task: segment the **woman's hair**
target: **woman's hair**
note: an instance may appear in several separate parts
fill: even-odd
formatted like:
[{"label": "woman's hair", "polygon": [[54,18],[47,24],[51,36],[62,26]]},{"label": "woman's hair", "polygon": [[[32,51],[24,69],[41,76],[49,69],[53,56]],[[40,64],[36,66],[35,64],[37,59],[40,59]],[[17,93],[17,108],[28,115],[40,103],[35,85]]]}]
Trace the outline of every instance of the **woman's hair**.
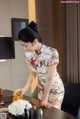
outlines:
[{"label": "woman's hair", "polygon": [[36,38],[40,43],[41,41],[41,37],[37,29],[38,29],[37,24],[33,21],[29,23],[27,27],[23,29],[19,32],[18,37],[21,41],[26,42],[31,42],[32,43]]}]

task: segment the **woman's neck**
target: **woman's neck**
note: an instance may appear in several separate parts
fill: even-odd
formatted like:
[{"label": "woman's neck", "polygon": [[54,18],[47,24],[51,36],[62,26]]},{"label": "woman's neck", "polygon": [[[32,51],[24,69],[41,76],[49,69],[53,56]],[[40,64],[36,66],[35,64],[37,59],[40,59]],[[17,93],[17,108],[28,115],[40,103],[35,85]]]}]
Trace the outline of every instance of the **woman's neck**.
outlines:
[{"label": "woman's neck", "polygon": [[41,52],[42,44],[40,43],[38,43],[37,47],[36,52],[40,53]]}]

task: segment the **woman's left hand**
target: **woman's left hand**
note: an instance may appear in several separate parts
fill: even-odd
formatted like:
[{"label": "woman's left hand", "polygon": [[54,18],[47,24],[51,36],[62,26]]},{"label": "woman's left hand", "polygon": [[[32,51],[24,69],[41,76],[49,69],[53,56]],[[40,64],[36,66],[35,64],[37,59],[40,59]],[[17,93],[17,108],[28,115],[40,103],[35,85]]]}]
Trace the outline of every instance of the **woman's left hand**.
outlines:
[{"label": "woman's left hand", "polygon": [[49,102],[45,101],[42,101],[41,104],[41,106],[45,106],[43,107],[50,109],[52,106]]}]

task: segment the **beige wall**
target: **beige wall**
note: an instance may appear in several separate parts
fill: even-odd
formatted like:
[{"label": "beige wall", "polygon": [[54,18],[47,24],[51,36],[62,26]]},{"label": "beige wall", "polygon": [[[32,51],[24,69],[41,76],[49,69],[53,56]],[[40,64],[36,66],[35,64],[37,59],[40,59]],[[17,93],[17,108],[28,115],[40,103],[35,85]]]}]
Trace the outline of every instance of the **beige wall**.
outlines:
[{"label": "beige wall", "polygon": [[[28,75],[28,72],[27,65],[25,65],[24,56],[23,50],[19,42],[17,40],[15,43],[15,55],[16,55],[15,59],[9,60],[8,60],[5,62],[0,62],[0,87],[4,89],[9,89],[14,90],[21,87],[25,84],[26,79]],[[28,5],[27,0],[0,0],[0,35],[9,36],[11,36],[11,18],[28,18]],[[29,94],[29,93],[30,92],[26,93]]]},{"label": "beige wall", "polygon": [[17,18],[27,18],[28,17],[28,13],[27,8],[28,10],[27,6],[28,2],[27,4],[27,0],[0,0],[0,36],[2,34],[3,35],[10,36],[11,34],[11,18],[14,18],[12,17]]}]

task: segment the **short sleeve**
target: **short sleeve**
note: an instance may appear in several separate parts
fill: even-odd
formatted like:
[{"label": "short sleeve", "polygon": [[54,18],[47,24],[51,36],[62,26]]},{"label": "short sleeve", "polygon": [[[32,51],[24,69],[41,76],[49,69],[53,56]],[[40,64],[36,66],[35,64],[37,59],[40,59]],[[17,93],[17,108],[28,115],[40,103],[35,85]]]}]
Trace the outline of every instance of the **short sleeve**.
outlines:
[{"label": "short sleeve", "polygon": [[49,65],[53,65],[57,63],[58,65],[59,61],[59,54],[57,50],[56,49],[52,49],[51,53],[52,51],[52,55],[49,63]]}]

